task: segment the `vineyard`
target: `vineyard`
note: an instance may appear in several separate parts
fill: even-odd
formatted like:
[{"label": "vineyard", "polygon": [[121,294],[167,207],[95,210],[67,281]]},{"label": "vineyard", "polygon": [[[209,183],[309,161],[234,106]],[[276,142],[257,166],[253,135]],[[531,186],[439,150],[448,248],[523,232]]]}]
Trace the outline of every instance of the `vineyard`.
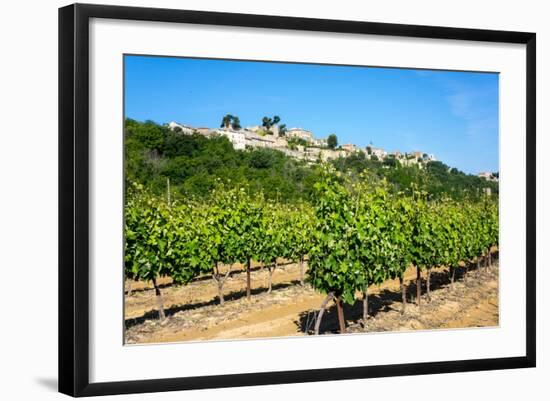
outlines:
[{"label": "vineyard", "polygon": [[125,210],[125,276],[131,282],[151,282],[155,292],[157,319],[166,320],[162,281],[167,279],[184,290],[198,281],[208,279],[215,284],[218,305],[226,303],[226,288],[239,270],[245,282],[244,301],[249,302],[258,295],[253,284],[253,272],[264,271],[267,279],[265,293],[272,293],[274,273],[291,264],[297,268],[297,279],[290,294],[310,288],[323,296],[311,321],[303,328],[306,333],[319,334],[325,312],[334,303],[340,334],[347,331],[343,304],[355,305],[359,300],[362,304],[362,322],[366,330],[369,317],[369,287],[386,285],[391,280],[399,280],[403,314],[407,304],[407,274],[416,273],[416,301],[419,311],[423,286],[421,276],[425,276],[425,299],[430,303],[432,272],[445,272],[452,287],[459,269],[464,280],[483,280],[486,276],[473,274],[467,279],[468,267],[491,266],[498,246],[498,203],[489,197],[460,200],[436,198],[416,187],[406,193],[398,191],[384,180],[373,180],[367,173],[354,180],[326,165],[315,184],[311,200],[288,203],[251,191],[246,187],[219,180],[207,199],[201,198],[172,201],[169,193],[164,197],[152,194],[142,184],[132,183],[127,190]]}]

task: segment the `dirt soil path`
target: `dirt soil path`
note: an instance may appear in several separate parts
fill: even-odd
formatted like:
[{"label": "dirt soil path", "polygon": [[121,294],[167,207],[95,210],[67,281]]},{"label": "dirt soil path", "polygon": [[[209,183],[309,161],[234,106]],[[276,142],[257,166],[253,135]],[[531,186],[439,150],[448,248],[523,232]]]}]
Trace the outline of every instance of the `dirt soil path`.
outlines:
[{"label": "dirt soil path", "polygon": [[[205,278],[182,287],[173,286],[166,281],[163,289],[167,318],[161,322],[156,317],[154,292],[150,286],[142,283],[130,296],[126,296],[126,342],[130,344],[271,337],[305,335],[312,332],[316,313],[324,297],[309,286],[302,287],[298,284],[299,268],[298,264],[288,264],[277,269],[273,276],[273,292],[267,295],[267,270],[257,268],[252,272],[253,295],[250,301],[246,301],[245,292],[246,275],[240,269],[229,278],[225,289],[226,303],[222,306],[218,305],[216,286],[211,279]],[[420,309],[413,303],[416,290],[414,280],[416,273],[412,268],[406,274],[408,304],[405,314],[401,314],[401,297],[398,280],[391,280],[378,287],[369,288],[369,316],[366,329],[362,320],[362,304],[360,300],[354,305],[344,307],[348,332],[384,331],[497,326],[499,321],[498,294],[498,264],[489,269],[471,270],[464,281],[464,266],[457,271],[455,283],[451,286],[447,269],[432,269],[431,302],[427,302],[425,291],[425,273]],[[336,333],[339,329],[334,305],[329,305],[321,326],[321,333]]]}]

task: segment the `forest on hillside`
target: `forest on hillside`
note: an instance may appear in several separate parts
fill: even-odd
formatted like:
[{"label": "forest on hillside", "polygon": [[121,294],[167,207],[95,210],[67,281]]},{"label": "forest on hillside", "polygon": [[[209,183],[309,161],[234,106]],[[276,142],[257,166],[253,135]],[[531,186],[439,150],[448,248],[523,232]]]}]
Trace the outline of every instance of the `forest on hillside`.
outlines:
[{"label": "forest on hillside", "polygon": [[[141,122],[126,118],[124,128],[125,150],[125,167],[126,189],[132,181],[140,183],[157,195],[166,194],[169,181],[172,199],[185,198],[207,198],[219,180],[233,187],[246,186],[252,194],[263,194],[266,198],[288,203],[311,200],[314,193],[314,186],[323,171],[319,163],[310,163],[287,156],[278,150],[268,149],[257,149],[235,150],[227,137],[208,138],[200,134],[184,135],[151,121]],[[457,200],[470,199],[474,200],[484,196],[484,188],[491,188],[491,197],[498,197],[498,183],[487,181],[477,176],[466,174],[439,161],[428,162],[423,170],[415,166],[403,167],[394,159],[388,158],[382,161],[368,160],[362,151],[330,162],[336,170],[348,176],[351,183],[358,181],[360,176],[368,175],[370,180],[379,181],[386,180],[392,191],[410,194],[414,188],[425,191],[430,199],[450,198]]]}]

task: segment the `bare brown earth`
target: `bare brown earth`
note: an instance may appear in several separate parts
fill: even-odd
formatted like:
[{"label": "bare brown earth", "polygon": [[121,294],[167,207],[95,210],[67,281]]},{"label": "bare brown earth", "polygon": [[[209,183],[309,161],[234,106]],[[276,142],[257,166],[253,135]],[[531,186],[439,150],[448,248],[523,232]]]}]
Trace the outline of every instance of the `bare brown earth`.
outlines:
[{"label": "bare brown earth", "polygon": [[[254,266],[252,274],[252,299],[248,301],[245,293],[246,275],[240,267],[230,276],[224,289],[226,303],[222,306],[218,304],[217,287],[210,277],[201,278],[185,286],[173,286],[169,280],[161,280],[165,309],[167,317],[163,322],[157,320],[155,295],[151,285],[146,283],[132,283],[132,295],[126,295],[125,303],[126,323],[126,340],[127,344],[291,336],[311,334],[316,314],[324,296],[307,285],[303,288],[299,284],[299,265],[288,264],[278,268],[273,275],[273,290],[271,294],[266,293],[268,275],[266,270]],[[427,301],[424,272],[420,309],[414,302],[416,270],[408,269],[405,277],[408,284],[407,297],[408,301],[405,315],[401,314],[401,297],[398,280],[390,280],[382,285],[369,288],[369,318],[365,328],[362,319],[362,301],[344,307],[348,332],[413,330],[497,326],[499,321],[498,292],[498,264],[490,268],[470,269],[464,281],[465,266],[457,271],[455,284],[451,285],[447,268],[432,269],[431,302]],[[321,333],[338,333],[338,324],[334,305],[330,305],[321,324]]]}]

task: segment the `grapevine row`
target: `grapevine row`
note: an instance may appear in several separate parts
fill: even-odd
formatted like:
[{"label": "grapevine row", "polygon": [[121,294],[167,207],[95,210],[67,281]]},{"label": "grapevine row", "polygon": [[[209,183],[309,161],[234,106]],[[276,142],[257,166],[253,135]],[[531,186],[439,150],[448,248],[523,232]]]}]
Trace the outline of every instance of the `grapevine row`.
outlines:
[{"label": "grapevine row", "polygon": [[417,302],[420,303],[420,272],[426,269],[428,299],[430,270],[437,266],[449,266],[452,281],[458,264],[490,255],[491,247],[498,245],[498,206],[490,200],[457,203],[450,200],[431,201],[421,190],[406,195],[395,191],[384,182],[374,182],[366,176],[353,186],[344,176],[327,167],[316,185],[313,202],[288,205],[264,199],[262,194],[251,196],[245,188],[236,188],[219,183],[207,202],[190,200],[186,203],[171,203],[148,194],[141,185],[135,184],[129,189],[125,209],[125,273],[127,278],[152,282],[157,296],[159,317],[165,318],[161,290],[157,282],[158,277],[168,276],[177,284],[187,284],[198,276],[211,275],[217,287],[220,305],[224,303],[223,288],[235,263],[246,265],[247,283],[247,298],[251,297],[250,269],[253,260],[268,269],[268,291],[271,292],[271,280],[279,259],[300,262],[301,280],[304,284],[304,263],[308,261],[308,280],[314,288],[327,295],[316,320],[317,333],[324,309],[331,299],[336,303],[341,331],[345,330],[342,302],[353,304],[361,293],[364,322],[368,316],[368,286],[399,278],[405,298],[404,272],[411,265],[417,268]]}]

